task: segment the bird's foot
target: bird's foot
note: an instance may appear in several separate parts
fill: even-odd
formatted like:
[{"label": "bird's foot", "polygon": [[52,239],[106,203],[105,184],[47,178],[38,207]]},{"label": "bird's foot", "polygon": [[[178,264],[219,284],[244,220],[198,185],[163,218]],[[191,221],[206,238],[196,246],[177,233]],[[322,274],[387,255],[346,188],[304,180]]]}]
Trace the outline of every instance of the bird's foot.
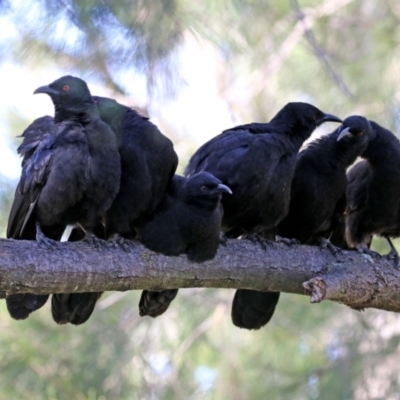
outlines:
[{"label": "bird's foot", "polygon": [[387,235],[386,237],[385,237],[389,245],[391,250],[390,251],[386,256],[387,259],[392,260],[393,260],[396,268],[399,269],[400,269],[400,258],[398,253],[391,240]]},{"label": "bird's foot", "polygon": [[329,240],[323,237],[319,237],[318,239],[320,244],[320,247],[324,249],[327,249],[335,256],[342,254],[342,249],[333,245]]},{"label": "bird's foot", "polygon": [[397,253],[396,249],[391,249],[391,250],[385,257],[389,260],[393,260],[396,268],[399,269],[400,269],[400,258],[398,252]]},{"label": "bird's foot", "polygon": [[43,233],[41,229],[39,224],[37,222],[36,227],[36,240],[39,246],[47,250],[59,250],[59,242],[52,239],[46,237]]},{"label": "bird's foot", "polygon": [[98,250],[102,249],[107,248],[107,241],[106,241],[95,236],[93,233],[86,231],[85,234],[85,238],[81,241],[87,243],[91,246]]},{"label": "bird's foot", "polygon": [[365,245],[360,245],[356,248],[359,253],[368,255],[372,258],[376,260],[381,259],[382,257],[380,254],[370,249]]},{"label": "bird's foot", "polygon": [[288,245],[286,246],[299,245],[300,243],[297,239],[291,238],[285,238],[278,235],[275,235],[275,241],[278,243],[282,243]]},{"label": "bird's foot", "polygon": [[220,240],[220,245],[225,246],[227,245],[228,241],[227,237],[225,236],[223,232],[220,232],[219,242]]},{"label": "bird's foot", "polygon": [[270,241],[269,241],[257,233],[251,233],[243,236],[243,238],[251,241],[252,242],[261,246],[263,250],[266,250]]},{"label": "bird's foot", "polygon": [[116,249],[121,248],[126,252],[130,252],[131,248],[130,249],[131,242],[120,235],[116,233],[110,237],[110,238],[107,243],[111,245],[112,248]]}]

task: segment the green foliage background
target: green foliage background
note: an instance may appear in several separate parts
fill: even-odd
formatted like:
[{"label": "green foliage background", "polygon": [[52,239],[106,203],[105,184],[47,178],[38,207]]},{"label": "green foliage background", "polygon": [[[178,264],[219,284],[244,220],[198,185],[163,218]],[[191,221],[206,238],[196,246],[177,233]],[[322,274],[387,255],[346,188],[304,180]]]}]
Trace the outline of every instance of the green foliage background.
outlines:
[{"label": "green foliage background", "polygon": [[[395,0],[337,0],[290,2],[218,0],[195,2],[190,0],[134,1],[61,0],[43,1],[2,0],[0,20],[7,28],[0,36],[0,63],[15,63],[34,79],[46,72],[73,73],[104,88],[111,95],[132,106],[136,102],[154,116],[164,132],[174,140],[183,168],[191,154],[202,141],[162,111],[163,105],[178,98],[185,86],[180,57],[194,45],[198,52],[213,55],[218,96],[236,122],[266,121],[289,100],[310,101],[324,110],[345,117],[352,114],[362,114],[396,131],[399,123],[399,81],[400,7]],[[307,297],[283,295],[272,322],[261,331],[249,332],[234,328],[229,320],[233,290],[182,290],[167,313],[158,319],[140,318],[138,314],[139,293],[108,293],[101,299],[92,318],[82,326],[58,326],[52,321],[48,305],[23,322],[10,320],[4,302],[0,302],[0,398],[5,399],[89,400],[132,399],[333,399],[400,399],[399,366],[400,317],[395,314],[371,310],[360,313],[336,304],[326,303],[311,306]],[[31,120],[10,106],[1,111],[4,134],[14,138]],[[3,237],[15,183],[1,177],[0,226]],[[378,250],[387,251],[378,240],[375,245]]]}]

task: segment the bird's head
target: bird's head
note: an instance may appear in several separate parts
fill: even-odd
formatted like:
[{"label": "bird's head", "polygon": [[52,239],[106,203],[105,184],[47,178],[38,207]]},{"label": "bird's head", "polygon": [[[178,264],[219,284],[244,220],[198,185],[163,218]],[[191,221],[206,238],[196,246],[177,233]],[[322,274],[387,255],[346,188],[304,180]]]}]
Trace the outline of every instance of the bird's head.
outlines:
[{"label": "bird's head", "polygon": [[288,127],[290,136],[300,137],[303,141],[307,139],[316,128],[322,124],[329,121],[342,123],[342,120],[334,115],[325,113],[314,106],[310,104],[301,102],[291,102],[281,109],[271,122],[272,122],[283,127]]},{"label": "bird's head", "polygon": [[88,106],[94,106],[94,102],[92,98],[86,82],[79,78],[71,76],[64,76],[47,85],[37,88],[34,92],[34,94],[44,93],[50,95],[56,110],[56,115],[59,110],[81,112],[87,109]]},{"label": "bird's head", "polygon": [[337,141],[339,142],[355,144],[359,145],[359,147],[366,147],[369,141],[373,131],[372,127],[369,121],[365,118],[361,116],[354,115],[346,118],[343,122],[341,126],[337,130]]},{"label": "bird's head", "polygon": [[301,124],[307,126],[312,126],[314,129],[324,123],[329,121],[334,122],[342,122],[342,120],[334,115],[325,113],[316,107],[312,105],[307,103],[297,102],[292,102],[287,104],[284,108],[290,114],[291,114],[293,119],[297,121]]},{"label": "bird's head", "polygon": [[207,199],[217,201],[221,198],[223,193],[233,194],[230,188],[224,184],[212,174],[203,171],[193,175],[187,179],[184,189],[188,199],[207,200]]}]

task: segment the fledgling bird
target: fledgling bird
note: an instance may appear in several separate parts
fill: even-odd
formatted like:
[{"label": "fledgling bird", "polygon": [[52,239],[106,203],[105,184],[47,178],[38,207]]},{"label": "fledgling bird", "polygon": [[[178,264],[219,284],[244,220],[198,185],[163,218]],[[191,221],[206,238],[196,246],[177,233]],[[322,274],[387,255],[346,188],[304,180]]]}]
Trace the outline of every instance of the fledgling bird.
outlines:
[{"label": "fledgling bird", "polygon": [[350,248],[355,248],[363,252],[372,253],[368,248],[374,234],[385,237],[392,249],[390,254],[395,256],[397,265],[399,262],[399,257],[389,238],[400,237],[400,143],[394,134],[375,122],[370,121],[373,130],[368,147],[361,156],[364,160],[356,164],[348,173],[347,201],[346,214],[346,240]]},{"label": "fledgling bird", "polygon": [[346,170],[367,147],[372,130],[369,120],[361,116],[350,116],[344,120],[341,126],[333,132],[314,141],[298,154],[295,171],[292,183],[290,204],[288,214],[279,225],[277,229],[278,234],[283,237],[297,239],[300,243],[315,245],[319,243],[321,237],[329,238],[336,220],[345,212],[347,183]]},{"label": "fledgling bird", "polygon": [[[223,229],[227,237],[238,237],[245,234],[260,233],[270,237],[275,228],[288,212],[291,186],[298,151],[303,143],[319,125],[327,121],[342,122],[337,116],[330,115],[307,103],[287,103],[269,123],[255,123],[239,126],[225,131],[200,147],[192,157],[186,170],[187,177],[202,170],[212,173],[232,190],[233,196],[223,196],[222,203],[224,208]],[[232,304],[232,320],[236,326],[248,329],[258,329],[271,318],[279,297],[279,293],[244,290],[237,290]],[[247,321],[243,316],[252,311],[255,305],[258,313],[265,313],[262,321]]]},{"label": "fledgling bird", "polygon": [[[220,201],[223,193],[232,194],[231,190],[218,179],[206,172],[200,172],[188,178],[175,175],[166,196],[150,220],[142,225],[139,229],[139,239],[145,246],[154,251],[167,255],[175,256],[185,253],[189,260],[195,262],[202,262],[215,257],[220,241],[220,235],[223,210]],[[139,306],[141,316],[147,315],[156,317],[165,312],[178,292],[177,288],[158,292],[145,290],[142,294]]]},{"label": "fledgling bird", "polygon": [[178,165],[178,158],[174,150],[171,140],[164,136],[154,124],[134,110],[111,99],[97,96],[93,96],[100,114],[101,119],[110,126],[117,136],[119,151],[121,159],[121,180],[120,189],[111,207],[107,212],[106,223],[107,236],[118,234],[130,238],[135,238],[137,226],[151,217],[164,196]]},{"label": "fledgling bird", "polygon": [[[120,160],[116,138],[109,126],[100,120],[98,112],[86,83],[81,79],[70,76],[65,76],[48,85],[36,89],[34,93],[44,93],[50,96],[55,107],[55,113],[53,124],[47,116],[36,120],[23,134],[24,140],[18,151],[23,157],[23,169],[9,217],[7,233],[7,238],[35,240],[47,247],[54,248],[67,225],[78,225],[86,232],[86,240],[97,242],[92,232],[111,205],[119,189],[120,173]],[[89,319],[100,293],[53,294],[52,305],[53,319],[59,324],[67,323],[80,324]],[[24,319],[45,303],[48,297],[29,294],[7,296],[6,301],[11,316],[17,319]]]}]

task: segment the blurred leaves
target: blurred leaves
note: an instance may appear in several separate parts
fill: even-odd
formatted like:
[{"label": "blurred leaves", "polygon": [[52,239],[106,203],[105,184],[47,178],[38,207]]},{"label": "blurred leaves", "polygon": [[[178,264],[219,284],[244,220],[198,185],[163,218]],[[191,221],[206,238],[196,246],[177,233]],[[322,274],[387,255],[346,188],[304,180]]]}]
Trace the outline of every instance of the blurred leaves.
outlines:
[{"label": "blurred leaves", "polygon": [[[249,97],[260,96],[264,98],[264,105],[280,92],[279,97],[293,96],[307,86],[307,94],[324,107],[335,95],[341,105],[364,107],[366,112],[383,112],[379,99],[392,97],[398,84],[398,74],[393,72],[393,64],[397,59],[400,36],[396,31],[400,13],[396,0],[363,2],[359,0],[292,1],[277,4],[265,0],[242,2],[234,0],[193,2],[186,0],[165,0],[157,2],[131,1],[125,0],[117,2],[90,0],[56,0],[41,2],[16,0],[3,8],[12,23],[18,27],[19,44],[9,49],[15,60],[25,63],[50,58],[62,64],[71,64],[78,70],[92,74],[115,91],[123,93],[127,90],[123,80],[136,73],[146,76],[149,93],[156,87],[165,86],[171,89],[181,82],[179,75],[179,53],[189,35],[206,41],[217,48],[226,64],[225,71],[235,87],[235,80],[247,78],[247,90],[251,90]],[[375,70],[380,72],[381,79],[369,79]],[[320,96],[326,90],[334,92],[328,96]],[[345,98],[349,91],[354,95],[351,99]],[[387,84],[382,88],[382,78]]]}]

